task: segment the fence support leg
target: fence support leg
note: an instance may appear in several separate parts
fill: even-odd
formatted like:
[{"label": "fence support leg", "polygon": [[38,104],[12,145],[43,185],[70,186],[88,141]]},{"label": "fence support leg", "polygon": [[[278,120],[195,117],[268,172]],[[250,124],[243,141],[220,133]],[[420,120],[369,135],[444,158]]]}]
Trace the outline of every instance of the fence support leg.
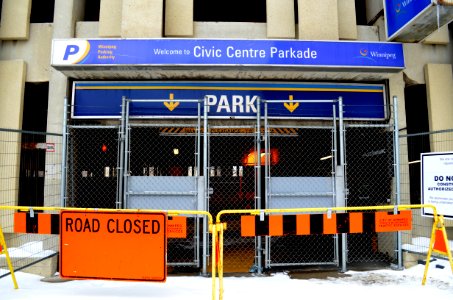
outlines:
[{"label": "fence support leg", "polygon": [[18,289],[18,286],[16,278],[14,273],[14,269],[12,265],[10,257],[7,249],[6,240],[5,240],[1,226],[0,227],[0,254],[5,254],[7,263],[10,271],[14,286],[15,289]]}]

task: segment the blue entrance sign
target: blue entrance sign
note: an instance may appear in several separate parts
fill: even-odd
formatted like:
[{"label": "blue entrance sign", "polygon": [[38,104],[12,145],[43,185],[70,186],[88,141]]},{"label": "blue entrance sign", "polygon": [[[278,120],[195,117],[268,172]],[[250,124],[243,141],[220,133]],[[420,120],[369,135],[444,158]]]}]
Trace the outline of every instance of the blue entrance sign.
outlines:
[{"label": "blue entrance sign", "polygon": [[[345,107],[344,118],[349,119],[372,120],[381,120],[386,118],[385,90],[383,85],[373,84],[300,83],[277,82],[74,82],[73,91],[72,118],[121,118],[121,112],[122,96],[135,100],[146,99],[163,101],[131,102],[129,114],[133,118],[196,118],[198,114],[198,103],[180,100],[206,100],[209,108],[208,114],[209,118],[249,119],[256,118],[258,108],[264,116],[264,104],[259,105],[260,100],[283,100],[279,103],[268,103],[268,118],[279,119],[297,118],[302,119],[330,119],[333,115],[333,103],[320,102],[308,103],[304,102],[299,103],[294,100],[337,100],[341,95]],[[201,102],[201,113],[203,113],[203,102]]]},{"label": "blue entrance sign", "polygon": [[389,40],[393,38],[397,33],[405,27],[411,22],[419,15],[425,10],[429,8],[432,4],[432,0],[385,0],[385,15],[387,27],[387,36]]},{"label": "blue entrance sign", "polygon": [[88,66],[213,66],[276,66],[322,68],[342,68],[365,69],[400,70],[404,68],[404,60],[402,44],[396,43],[368,42],[324,41],[270,40],[232,40],[216,39],[210,40],[194,39],[70,39],[68,40],[53,40],[51,65],[57,68],[74,68]]}]

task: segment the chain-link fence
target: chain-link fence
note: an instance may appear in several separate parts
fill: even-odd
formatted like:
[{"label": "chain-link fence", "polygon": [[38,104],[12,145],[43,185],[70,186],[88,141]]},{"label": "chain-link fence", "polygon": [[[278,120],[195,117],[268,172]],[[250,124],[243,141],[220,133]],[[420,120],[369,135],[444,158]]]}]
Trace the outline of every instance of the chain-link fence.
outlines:
[{"label": "chain-link fence", "polygon": [[[403,134],[399,135],[400,149],[400,170],[401,202],[404,204],[421,204],[421,153],[436,152],[453,152],[453,129],[445,130],[421,133]],[[433,221],[432,217],[424,217],[420,210],[413,210],[413,230],[410,232],[403,232],[402,237],[403,250],[405,251],[405,259],[412,262],[425,259],[428,251]],[[446,219],[446,225],[447,235],[451,241],[453,234],[453,221]],[[433,255],[437,255],[434,251]]]},{"label": "chain-link fence", "polygon": [[[227,128],[210,126],[208,133],[208,168],[207,166],[209,193],[209,211],[214,217],[220,210],[231,209],[254,209],[258,207],[255,196],[256,181],[255,164],[254,162],[247,163],[247,159],[252,156],[256,146],[256,127],[233,127]],[[240,216],[236,215],[229,215],[224,218],[228,225],[228,230],[225,231],[224,236],[225,251],[224,255],[225,265],[224,263],[225,272],[248,272],[250,268],[254,265],[255,253],[255,242],[254,238],[242,238],[240,234]]]},{"label": "chain-link fence", "polygon": [[[179,126],[175,125],[137,124],[130,123],[124,133],[120,130],[120,126],[69,126],[68,131],[68,171],[66,201],[66,206],[73,207],[175,210],[198,210],[198,180],[197,173],[199,169],[199,133],[196,126],[190,125]],[[168,239],[168,264],[178,266],[200,266],[200,236],[202,228],[199,216],[187,216],[187,238]]]},{"label": "chain-link fence", "polygon": [[[332,125],[323,127],[295,126],[290,128],[290,133],[282,134],[281,127],[270,125],[269,148],[272,156],[272,149],[279,149],[278,160],[274,159],[274,165],[271,160],[268,166],[268,203],[267,208],[297,208],[320,207],[331,207],[336,206],[335,191],[335,174],[336,156],[335,129]],[[314,235],[304,236],[288,235],[279,237],[268,237],[266,244],[266,267],[334,264],[338,263],[338,247],[335,236],[327,235]]]},{"label": "chain-link fence", "polygon": [[[396,203],[394,144],[393,125],[385,122],[348,122],[345,126],[344,136],[345,172],[342,180],[338,169],[340,148],[338,125],[310,126],[298,121],[286,126],[277,121],[262,127],[260,140],[254,122],[231,126],[209,125],[206,141],[200,124],[146,124],[131,122],[124,133],[119,125],[103,126],[73,125],[68,127],[67,167],[65,204],[69,207],[108,208],[142,208],[179,210],[196,209],[208,210],[214,217],[220,210],[234,209],[317,207],[329,207],[341,204],[338,195],[344,192],[346,206],[376,206]],[[9,130],[0,130],[1,205],[48,206],[60,206],[62,135]],[[225,234],[225,272],[248,272],[256,267],[257,255],[261,253],[265,267],[290,267],[304,265],[337,264],[341,258],[340,235],[322,235],[242,238],[240,232],[240,216],[232,214],[221,220],[229,224]],[[420,204],[420,153],[450,151],[453,147],[453,130],[400,136],[401,204]],[[1,224],[6,236],[15,269],[22,269],[58,252],[58,238],[49,236],[13,234],[13,212],[1,211]],[[390,263],[395,261],[397,245],[397,233],[364,233],[360,234],[347,234],[347,260],[349,265],[356,263]],[[187,222],[187,238],[168,240],[168,265],[200,267],[203,250],[207,256],[212,246],[203,242],[207,228],[201,217],[190,215]],[[421,217],[419,210],[414,212],[412,232],[403,232],[403,248],[407,253],[426,255],[433,219]],[[6,269],[6,261],[1,258],[0,269]],[[262,154],[255,153],[259,140]],[[207,198],[204,189],[204,179],[208,186]],[[206,168],[203,161],[205,151],[207,155]],[[256,196],[261,188],[261,199]],[[261,168],[256,167],[259,159]]]},{"label": "chain-link fence", "polygon": [[[62,134],[5,129],[0,129],[0,205],[7,206],[59,206],[61,202],[61,190],[62,166],[61,161],[62,145]],[[26,269],[30,272],[46,275],[51,275],[57,268],[58,239],[56,236],[39,234],[20,234],[14,233],[14,210],[0,210],[0,225],[3,230],[11,259],[15,270]],[[0,255],[0,277],[5,276],[9,273],[5,255]]]},{"label": "chain-link fence", "polygon": [[[358,206],[374,206],[395,204],[394,175],[394,143],[393,126],[387,125],[367,124],[359,125],[346,125],[345,132],[345,140],[346,154],[345,162],[346,168],[347,206],[351,207]],[[347,236],[348,263],[378,262],[389,263],[395,261],[396,239],[395,233],[365,233],[361,234],[352,234]]]},{"label": "chain-link fence", "polygon": [[117,183],[119,146],[118,145],[118,126],[69,126],[68,130],[67,185],[65,206],[72,207],[101,208],[117,208]]}]

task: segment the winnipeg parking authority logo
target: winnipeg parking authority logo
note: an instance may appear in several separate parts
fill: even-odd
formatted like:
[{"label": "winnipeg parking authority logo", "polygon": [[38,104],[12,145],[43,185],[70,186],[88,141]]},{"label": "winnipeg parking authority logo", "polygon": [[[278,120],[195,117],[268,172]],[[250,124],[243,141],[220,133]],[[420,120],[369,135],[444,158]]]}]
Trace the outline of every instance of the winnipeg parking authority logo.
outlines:
[{"label": "winnipeg parking authority logo", "polygon": [[53,60],[52,63],[55,64],[60,64],[64,65],[73,64],[81,64],[86,60],[91,48],[88,40],[74,40],[70,41],[54,41],[53,57],[52,55]]}]

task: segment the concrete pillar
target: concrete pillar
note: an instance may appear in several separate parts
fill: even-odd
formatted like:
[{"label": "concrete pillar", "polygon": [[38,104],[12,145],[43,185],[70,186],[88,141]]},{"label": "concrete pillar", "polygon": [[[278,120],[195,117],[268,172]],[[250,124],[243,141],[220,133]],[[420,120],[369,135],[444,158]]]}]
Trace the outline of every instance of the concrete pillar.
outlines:
[{"label": "concrete pillar", "polygon": [[299,40],[338,40],[339,36],[338,5],[337,0],[325,0],[321,1],[303,0],[298,0],[298,16]]},{"label": "concrete pillar", "polygon": [[99,37],[121,37],[121,28],[122,12],[123,0],[101,0],[99,22],[99,34],[98,32]]},{"label": "concrete pillar", "polygon": [[[49,92],[47,124],[47,131],[54,133],[62,133],[63,104],[63,100],[68,94],[68,81],[66,76],[52,68],[50,73],[49,88]],[[54,28],[52,37],[53,39],[64,38],[73,38],[75,33],[75,28],[76,22],[82,19],[85,0],[55,0],[54,21]]]},{"label": "concrete pillar", "polygon": [[192,37],[194,34],[193,7],[193,0],[166,0],[165,11],[165,36],[170,37],[172,36],[177,37]]},{"label": "concrete pillar", "polygon": [[355,0],[339,0],[338,3],[338,16],[342,16],[338,18],[339,24],[339,38],[343,40],[357,40],[357,24],[356,19]]},{"label": "concrete pillar", "polygon": [[266,0],[267,22],[267,38],[284,38],[295,39],[295,21],[294,0]]},{"label": "concrete pillar", "polygon": [[30,13],[31,11],[31,0],[3,0],[2,7],[0,29],[0,39],[5,40],[25,40],[29,38]]},{"label": "concrete pillar", "polygon": [[[8,61],[0,61],[0,128],[21,129],[22,125],[23,108],[26,70],[26,63],[22,60],[10,60]],[[2,180],[0,192],[0,205],[18,205],[20,153],[21,147],[21,134],[13,132],[6,132],[0,131],[0,140],[5,142],[0,143],[0,177]],[[0,210],[0,225],[5,233],[9,233],[13,231],[12,225],[13,223],[13,215],[10,211]]]},{"label": "concrete pillar", "polygon": [[122,13],[121,36],[124,38],[161,38],[163,34],[163,0],[123,0]]},{"label": "concrete pillar", "polygon": [[[453,85],[452,64],[427,64],[425,67],[425,78],[427,90],[427,99],[428,109],[429,127],[430,131],[449,129],[453,128],[453,120],[451,116],[453,115]],[[446,151],[452,149],[443,149],[439,139],[445,138],[441,135],[433,135],[430,137],[431,151],[436,152]]]},{"label": "concrete pillar", "polygon": [[[50,74],[47,125],[47,131],[53,133],[62,133],[64,105],[64,98],[69,95],[68,78],[62,73],[52,68]],[[76,22],[83,18],[85,0],[56,0],[55,2],[53,38],[73,38],[75,33]],[[44,198],[44,206],[60,206],[60,182],[53,176],[56,170],[57,166],[61,165],[61,157],[57,158],[56,154],[49,153],[46,157],[46,170]],[[45,249],[53,247],[54,241],[50,240],[46,240]],[[56,153],[60,152],[62,144],[56,141]]]},{"label": "concrete pillar", "polygon": [[448,25],[446,25],[431,33],[423,42],[423,44],[443,45],[445,45],[449,44],[450,40],[449,35]]},{"label": "concrete pillar", "polygon": [[26,41],[3,41],[1,45],[0,56],[0,60],[10,60],[21,59],[25,61],[27,65],[26,82],[49,82],[50,63],[52,30],[52,24],[48,23],[32,23],[30,26],[30,38]]}]

